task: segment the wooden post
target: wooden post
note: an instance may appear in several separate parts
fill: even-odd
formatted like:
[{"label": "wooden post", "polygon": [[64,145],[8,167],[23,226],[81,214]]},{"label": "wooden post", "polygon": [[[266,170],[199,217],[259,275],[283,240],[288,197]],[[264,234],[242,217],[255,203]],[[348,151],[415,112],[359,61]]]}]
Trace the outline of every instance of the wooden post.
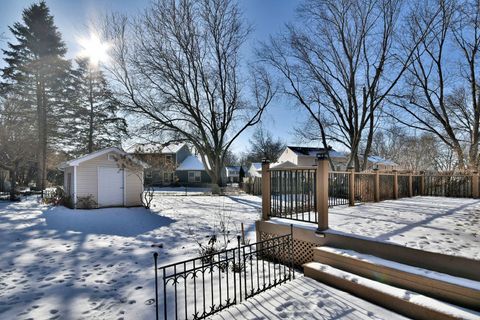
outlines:
[{"label": "wooden post", "polygon": [[472,193],[472,198],[479,198],[480,194],[479,193],[479,177],[478,172],[474,172],[472,176],[472,189],[471,187]]},{"label": "wooden post", "polygon": [[409,197],[413,197],[413,179],[411,171],[408,176],[408,195]]},{"label": "wooden post", "polygon": [[375,168],[374,170],[375,174],[374,179],[374,202],[379,202],[380,200],[380,177],[379,173],[378,168]]},{"label": "wooden post", "polygon": [[267,221],[265,220],[269,220],[270,210],[270,199],[271,201],[270,192],[270,165],[269,160],[264,159],[263,161],[262,159],[262,220]]},{"label": "wooden post", "polygon": [[328,180],[329,164],[328,159],[326,154],[317,154],[316,184],[316,203],[318,219],[318,231],[322,231],[328,229]]},{"label": "wooden post", "polygon": [[423,196],[425,196],[425,172],[422,171],[421,173],[420,180],[420,194]]},{"label": "wooden post", "polygon": [[398,188],[398,171],[396,170],[394,170],[394,175],[393,188],[394,198],[396,201],[399,197]]},{"label": "wooden post", "polygon": [[349,206],[354,206],[355,204],[355,170],[352,166],[351,168],[349,168],[350,173],[349,176]]}]

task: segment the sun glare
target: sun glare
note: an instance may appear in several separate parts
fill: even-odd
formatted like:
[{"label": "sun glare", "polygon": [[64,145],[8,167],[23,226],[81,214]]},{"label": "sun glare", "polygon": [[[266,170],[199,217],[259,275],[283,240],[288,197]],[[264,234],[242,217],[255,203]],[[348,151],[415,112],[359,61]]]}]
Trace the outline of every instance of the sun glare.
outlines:
[{"label": "sun glare", "polygon": [[102,42],[100,38],[95,34],[91,33],[89,38],[82,38],[78,39],[78,43],[83,48],[79,54],[80,57],[88,58],[91,64],[95,66],[102,62],[106,62],[109,58],[108,54],[109,44],[106,42]]}]

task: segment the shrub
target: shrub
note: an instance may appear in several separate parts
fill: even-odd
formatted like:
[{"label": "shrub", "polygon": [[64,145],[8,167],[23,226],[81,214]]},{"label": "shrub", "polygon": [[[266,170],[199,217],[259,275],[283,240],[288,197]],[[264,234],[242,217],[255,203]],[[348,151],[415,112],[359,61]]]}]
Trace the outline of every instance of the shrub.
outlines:
[{"label": "shrub", "polygon": [[94,199],[93,195],[89,194],[91,195],[81,197],[77,197],[77,208],[86,209],[90,209],[97,208],[98,206],[97,202]]}]

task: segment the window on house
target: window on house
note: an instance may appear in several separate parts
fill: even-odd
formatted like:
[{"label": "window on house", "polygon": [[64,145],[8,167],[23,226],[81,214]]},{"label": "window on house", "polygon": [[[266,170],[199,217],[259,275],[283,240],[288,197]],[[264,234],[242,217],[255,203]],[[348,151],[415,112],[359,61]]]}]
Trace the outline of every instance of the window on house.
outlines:
[{"label": "window on house", "polygon": [[172,182],[173,180],[173,172],[164,172],[163,175],[164,182]]},{"label": "window on house", "polygon": [[152,178],[153,174],[152,170],[146,170],[145,173],[146,178]]},{"label": "window on house", "polygon": [[189,171],[188,174],[188,182],[192,182],[196,183],[201,182],[201,172],[199,171]]},{"label": "window on house", "polygon": [[172,161],[172,155],[166,155],[165,158],[165,164],[170,164],[174,163]]}]

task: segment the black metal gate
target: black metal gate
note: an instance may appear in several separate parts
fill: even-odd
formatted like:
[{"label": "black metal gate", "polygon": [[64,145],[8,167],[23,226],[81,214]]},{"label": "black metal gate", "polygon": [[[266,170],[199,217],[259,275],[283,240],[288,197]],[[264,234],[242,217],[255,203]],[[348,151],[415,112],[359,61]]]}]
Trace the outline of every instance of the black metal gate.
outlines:
[{"label": "black metal gate", "polygon": [[[154,252],[155,275],[156,319],[160,318],[160,302],[162,303],[163,313],[163,319],[203,319],[253,296],[294,278],[293,259],[293,241],[292,234],[293,226],[290,233],[251,244],[241,245],[239,236],[237,247],[159,267],[157,266],[158,254]],[[158,284],[160,276],[162,284],[161,293]],[[164,295],[159,301],[159,293]]]}]

